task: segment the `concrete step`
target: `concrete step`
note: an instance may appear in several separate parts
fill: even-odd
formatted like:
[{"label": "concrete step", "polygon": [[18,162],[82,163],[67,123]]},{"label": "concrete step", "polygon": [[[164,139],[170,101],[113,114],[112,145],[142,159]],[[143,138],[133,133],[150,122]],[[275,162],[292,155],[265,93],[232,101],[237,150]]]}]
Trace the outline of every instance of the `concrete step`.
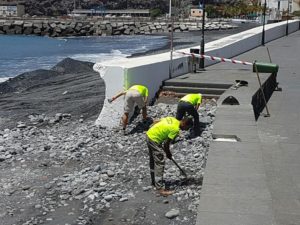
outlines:
[{"label": "concrete step", "polygon": [[[187,94],[185,93],[176,93],[176,96],[171,95],[169,96],[160,96],[155,102],[155,104],[163,103],[168,104],[178,104],[178,103],[180,99],[181,98]],[[213,98],[217,100],[220,97],[217,95],[213,95],[205,94],[201,97],[203,97],[203,99],[211,99]]]},{"label": "concrete step", "polygon": [[193,87],[206,88],[210,88],[227,89],[229,88],[233,85],[231,84],[213,83],[202,83],[194,82],[190,80],[186,80],[182,79],[181,81],[168,80],[164,81],[164,86],[172,86],[189,87]]},{"label": "concrete step", "polygon": [[[221,96],[220,95],[212,94],[202,94],[202,97],[206,99],[212,99],[213,98],[217,99]],[[184,97],[187,93],[176,93],[176,97],[180,98]]]},{"label": "concrete step", "polygon": [[163,91],[170,91],[178,93],[198,93],[205,94],[220,95],[224,93],[227,89],[219,88],[212,88],[196,87],[178,86],[163,86]]}]

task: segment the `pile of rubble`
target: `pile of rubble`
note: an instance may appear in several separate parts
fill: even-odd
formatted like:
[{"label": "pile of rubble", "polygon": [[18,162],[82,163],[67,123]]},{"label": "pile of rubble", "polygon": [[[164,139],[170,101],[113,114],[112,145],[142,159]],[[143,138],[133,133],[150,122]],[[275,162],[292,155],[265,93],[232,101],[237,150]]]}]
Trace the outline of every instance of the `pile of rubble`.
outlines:
[{"label": "pile of rubble", "polygon": [[[171,161],[167,161],[165,173],[165,179],[168,187],[175,190],[175,194],[166,198],[157,196],[155,190],[150,186],[149,164],[148,151],[145,139],[145,133],[151,123],[141,123],[141,114],[127,127],[131,132],[125,136],[120,130],[96,127],[92,122],[78,121],[69,121],[70,115],[57,114],[55,118],[50,118],[51,123],[45,124],[45,115],[31,115],[28,121],[23,122],[13,129],[7,129],[0,131],[0,196],[2,200],[0,204],[0,219],[8,224],[82,224],[110,224],[110,221],[120,224],[169,224],[168,220],[173,219],[173,224],[194,224],[197,206],[200,196],[203,173],[206,161],[208,149],[212,138],[213,121],[216,113],[216,107],[213,102],[207,102],[206,106],[199,108],[202,131],[202,136],[190,139],[188,132],[182,132],[171,148],[174,158],[188,172],[188,179],[183,179],[178,170]],[[148,108],[148,115],[152,118],[158,118],[175,115],[176,105],[159,104]],[[131,216],[122,214],[122,210],[129,210],[130,207],[140,214]],[[118,212],[121,217],[114,216],[114,212]],[[66,222],[57,223],[62,220]]]}]

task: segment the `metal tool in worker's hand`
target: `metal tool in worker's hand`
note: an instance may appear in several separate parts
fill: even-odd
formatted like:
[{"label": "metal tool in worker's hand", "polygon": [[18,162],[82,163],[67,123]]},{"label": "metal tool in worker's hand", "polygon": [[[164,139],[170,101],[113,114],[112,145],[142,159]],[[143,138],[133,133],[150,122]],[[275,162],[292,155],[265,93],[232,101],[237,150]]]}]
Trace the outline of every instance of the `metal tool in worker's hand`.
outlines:
[{"label": "metal tool in worker's hand", "polygon": [[177,163],[172,157],[171,159],[173,162],[178,168],[181,172],[183,176],[185,176],[187,179],[187,174],[186,173]]},{"label": "metal tool in worker's hand", "polygon": [[112,103],[113,100],[112,99],[108,99],[106,100],[110,103]]}]

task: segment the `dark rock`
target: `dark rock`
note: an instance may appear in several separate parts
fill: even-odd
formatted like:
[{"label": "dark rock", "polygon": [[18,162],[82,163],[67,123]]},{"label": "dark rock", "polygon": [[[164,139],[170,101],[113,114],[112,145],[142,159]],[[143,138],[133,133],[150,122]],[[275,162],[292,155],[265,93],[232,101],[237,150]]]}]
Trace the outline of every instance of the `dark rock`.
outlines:
[{"label": "dark rock", "polygon": [[6,160],[6,157],[4,155],[0,155],[0,162],[2,162]]},{"label": "dark rock", "polygon": [[45,145],[44,147],[44,151],[49,151],[51,148],[51,146],[49,145]]},{"label": "dark rock", "polygon": [[78,73],[81,72],[92,71],[93,63],[83,62],[71,59],[72,58],[66,58],[60,62],[55,66],[51,69],[54,71],[56,71],[60,73],[70,73],[74,72]]},{"label": "dark rock", "polygon": [[24,185],[23,187],[22,185],[22,190],[25,191],[30,189],[32,187],[29,185]]}]

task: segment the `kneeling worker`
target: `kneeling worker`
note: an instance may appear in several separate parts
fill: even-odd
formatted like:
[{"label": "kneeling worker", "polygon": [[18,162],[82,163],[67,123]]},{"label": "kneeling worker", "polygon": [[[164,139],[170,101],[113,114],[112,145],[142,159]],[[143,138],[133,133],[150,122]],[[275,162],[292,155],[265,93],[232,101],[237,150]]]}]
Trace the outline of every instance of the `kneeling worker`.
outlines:
[{"label": "kneeling worker", "polygon": [[181,98],[178,104],[176,116],[176,119],[180,120],[187,114],[193,116],[194,122],[194,134],[195,136],[199,136],[200,135],[199,116],[198,111],[197,111],[202,101],[202,95],[199,93],[195,93],[197,94],[188,94]]},{"label": "kneeling worker", "polygon": [[167,117],[155,122],[150,129],[146,132],[147,138],[147,145],[149,150],[150,164],[150,172],[152,185],[156,187],[161,195],[168,195],[173,194],[173,191],[166,191],[163,182],[163,176],[165,164],[165,156],[170,159],[172,159],[172,155],[170,151],[170,142],[175,139],[175,137],[179,134],[179,130],[188,130],[192,125],[192,120],[187,118],[180,121],[173,117]]},{"label": "kneeling worker", "polygon": [[146,120],[147,116],[147,112],[146,108],[148,97],[148,88],[144,86],[140,85],[135,85],[131,87],[126,91],[121,92],[115,96],[110,99],[108,99],[108,102],[111,103],[118,98],[123,95],[125,95],[124,110],[124,116],[123,114],[122,119],[123,131],[125,132],[126,127],[128,123],[129,115],[134,109],[135,103],[142,111],[143,119]]}]

